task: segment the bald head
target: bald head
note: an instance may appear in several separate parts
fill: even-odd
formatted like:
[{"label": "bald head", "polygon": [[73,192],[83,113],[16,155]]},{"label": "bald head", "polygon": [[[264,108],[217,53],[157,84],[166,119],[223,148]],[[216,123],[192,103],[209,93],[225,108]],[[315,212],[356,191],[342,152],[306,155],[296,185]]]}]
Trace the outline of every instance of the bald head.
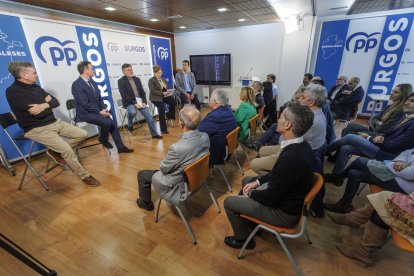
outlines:
[{"label": "bald head", "polygon": [[197,129],[198,126],[201,119],[201,115],[199,111],[195,106],[191,105],[187,105],[180,111],[179,115],[179,119],[183,126],[189,130],[193,130]]}]

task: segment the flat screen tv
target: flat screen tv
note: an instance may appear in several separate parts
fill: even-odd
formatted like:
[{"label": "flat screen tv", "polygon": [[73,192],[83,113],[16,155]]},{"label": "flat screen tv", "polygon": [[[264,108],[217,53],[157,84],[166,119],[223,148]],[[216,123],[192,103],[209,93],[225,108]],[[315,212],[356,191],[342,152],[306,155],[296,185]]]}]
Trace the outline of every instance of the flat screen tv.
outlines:
[{"label": "flat screen tv", "polygon": [[196,84],[205,85],[218,85],[231,86],[231,54],[210,54],[208,55],[191,55],[190,57],[191,71],[195,74]]}]

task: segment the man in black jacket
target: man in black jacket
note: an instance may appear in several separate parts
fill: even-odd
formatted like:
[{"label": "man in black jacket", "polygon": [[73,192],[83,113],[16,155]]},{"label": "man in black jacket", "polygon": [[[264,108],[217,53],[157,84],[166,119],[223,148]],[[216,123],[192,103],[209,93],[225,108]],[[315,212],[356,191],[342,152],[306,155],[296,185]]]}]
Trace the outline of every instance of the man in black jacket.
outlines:
[{"label": "man in black jacket", "polygon": [[[244,214],[261,220],[272,225],[283,227],[292,227],[297,224],[301,216],[303,203],[306,194],[310,191],[313,181],[314,156],[310,145],[305,141],[303,141],[303,136],[312,125],[314,116],[309,107],[291,103],[289,103],[281,115],[278,121],[277,131],[283,136],[284,140],[281,144],[282,151],[272,170],[272,174],[264,175],[268,178],[261,177],[253,182],[246,184],[243,188],[243,196],[229,196],[224,202],[224,207],[229,220],[233,228],[234,236],[225,237],[224,241],[227,245],[233,248],[241,248],[250,233],[247,220],[239,216]],[[247,249],[252,249],[256,246],[253,240],[247,245]]]},{"label": "man in black jacket", "polygon": [[149,111],[145,92],[142,85],[141,80],[135,76],[131,65],[126,63],[122,65],[122,71],[124,76],[118,80],[118,87],[122,100],[123,106],[127,111],[128,115],[128,129],[131,133],[133,130],[133,120],[136,114],[136,110],[138,109],[147,122],[150,130],[151,135],[153,138],[162,139],[163,137],[157,133],[151,112]]},{"label": "man in black jacket", "polygon": [[[101,183],[88,173],[79,162],[72,148],[87,137],[87,132],[84,130],[55,118],[52,109],[60,105],[59,101],[36,84],[38,76],[34,66],[28,62],[15,62],[9,63],[8,68],[9,72],[15,77],[15,81],[6,91],[6,96],[11,109],[16,117],[18,124],[24,131],[25,137],[49,147],[47,154],[55,160],[59,164],[63,165],[67,164],[87,185],[94,186],[99,186]],[[62,137],[67,138],[66,142]]]}]

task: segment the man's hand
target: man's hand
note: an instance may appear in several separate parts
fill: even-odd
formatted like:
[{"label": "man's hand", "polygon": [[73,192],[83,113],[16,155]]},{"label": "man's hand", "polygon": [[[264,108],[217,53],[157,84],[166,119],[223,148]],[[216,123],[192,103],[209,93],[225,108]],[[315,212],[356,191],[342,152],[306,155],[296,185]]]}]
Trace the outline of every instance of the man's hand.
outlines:
[{"label": "man's hand", "polygon": [[109,111],[106,109],[104,109],[100,111],[100,115],[104,116],[105,117],[109,117],[110,115]]},{"label": "man's hand", "polygon": [[185,97],[186,95],[187,100],[191,100],[190,96],[191,98],[191,95],[189,93],[185,92]]},{"label": "man's hand", "polygon": [[367,133],[361,132],[356,133],[363,138],[366,139],[369,135]]},{"label": "man's hand", "polygon": [[377,144],[382,144],[384,141],[384,137],[382,136],[377,136],[373,138],[373,142]]},{"label": "man's hand", "polygon": [[194,94],[190,94],[188,99],[190,100],[190,101],[194,99]]},{"label": "man's hand", "polygon": [[255,182],[254,180],[254,182],[249,183],[244,186],[243,189],[243,195],[247,197],[249,192],[252,190],[256,189],[259,185],[256,180]]},{"label": "man's hand", "polygon": [[407,166],[408,168],[408,164],[404,162],[400,161],[398,161],[393,164],[393,168],[398,172],[399,172],[406,168]]},{"label": "man's hand", "polygon": [[49,95],[45,97],[45,102],[47,103],[51,101],[52,99],[53,98]]},{"label": "man's hand", "polygon": [[30,107],[28,111],[31,115],[36,115],[42,112],[46,109],[50,107],[48,103],[44,103],[42,104],[29,104],[29,108]]},{"label": "man's hand", "polygon": [[145,104],[144,103],[140,104],[139,103],[135,104],[135,107],[139,109],[145,108]]},{"label": "man's hand", "polygon": [[169,92],[165,91],[166,92],[162,92],[164,96],[170,95],[169,94]]}]

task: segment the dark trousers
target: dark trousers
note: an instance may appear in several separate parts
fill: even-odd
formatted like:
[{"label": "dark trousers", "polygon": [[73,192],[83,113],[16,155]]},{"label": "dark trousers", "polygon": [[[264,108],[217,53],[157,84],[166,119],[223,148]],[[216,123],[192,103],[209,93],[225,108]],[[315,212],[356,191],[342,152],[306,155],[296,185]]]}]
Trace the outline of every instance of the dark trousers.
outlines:
[{"label": "dark trousers", "polygon": [[[311,209],[317,217],[318,216],[323,216],[324,214],[324,208],[323,201],[325,193],[325,186],[323,185],[321,189],[316,195],[313,200],[311,205]],[[324,174],[323,175],[324,158],[326,145],[325,144],[319,148],[315,150],[313,150],[315,157],[314,172],[318,173],[323,176]]]},{"label": "dark trousers", "polygon": [[265,111],[264,113],[268,116],[266,121],[265,123],[266,127],[270,127],[273,124],[277,122],[277,104],[275,100],[271,100],[265,107]]},{"label": "dark trousers", "polygon": [[110,133],[116,145],[117,149],[121,149],[125,147],[125,146],[122,141],[119,131],[115,122],[109,117],[105,117],[101,115],[97,114],[94,114],[90,119],[85,122],[96,125],[100,127],[100,140],[105,142],[109,140],[109,135]]},{"label": "dark trousers", "polygon": [[151,202],[151,190],[152,176],[158,171],[156,170],[143,170],[138,172],[137,176],[138,180],[138,184],[139,196],[142,199],[146,202]]},{"label": "dark trousers", "polygon": [[[155,101],[151,102],[158,108],[160,127],[161,131],[167,131],[168,126],[167,128],[166,117],[169,119],[175,120],[175,109],[176,103],[173,97],[169,96],[170,97],[164,97],[164,98],[163,102]],[[169,110],[166,114],[164,104],[165,103],[169,105]]]},{"label": "dark trousers", "polygon": [[180,98],[182,106],[184,106],[186,104],[191,104],[195,105],[198,110],[200,110],[201,107],[200,104],[198,97],[198,95],[196,94],[194,94],[194,97],[192,101],[190,103],[189,101],[184,93],[180,93]]}]

